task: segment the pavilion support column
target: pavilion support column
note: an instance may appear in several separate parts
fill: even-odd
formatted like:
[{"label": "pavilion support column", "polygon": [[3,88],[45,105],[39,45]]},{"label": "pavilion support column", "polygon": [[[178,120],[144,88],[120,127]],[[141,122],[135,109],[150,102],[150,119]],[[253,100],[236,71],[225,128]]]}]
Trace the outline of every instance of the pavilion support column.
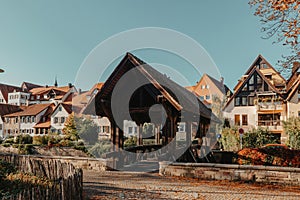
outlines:
[{"label": "pavilion support column", "polygon": [[191,141],[191,137],[192,139],[191,134],[192,136],[191,126],[191,122],[186,122],[186,141],[188,145]]},{"label": "pavilion support column", "polygon": [[143,126],[144,125],[140,124],[138,130],[137,147],[138,146],[143,145],[143,140],[142,136]]},{"label": "pavilion support column", "polygon": [[111,132],[111,138],[110,139],[113,145],[112,146],[112,152],[115,152],[115,148],[116,138],[115,134],[116,130],[116,127],[114,123],[111,123],[111,129],[110,134]]},{"label": "pavilion support column", "polygon": [[156,144],[160,144],[160,125],[156,125],[156,131],[155,138]]}]

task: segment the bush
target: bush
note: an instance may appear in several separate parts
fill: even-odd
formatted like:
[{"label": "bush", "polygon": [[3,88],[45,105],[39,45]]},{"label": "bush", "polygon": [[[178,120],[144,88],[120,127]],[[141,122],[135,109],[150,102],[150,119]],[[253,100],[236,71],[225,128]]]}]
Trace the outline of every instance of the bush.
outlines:
[{"label": "bush", "polygon": [[5,147],[10,147],[12,145],[9,143],[3,143],[2,146]]},{"label": "bush", "polygon": [[80,146],[76,145],[75,144],[74,149],[82,151],[82,152],[87,153],[88,151],[85,146]]},{"label": "bush", "polygon": [[64,139],[62,140],[58,143],[59,145],[60,146],[65,147],[69,147],[74,146],[74,145],[73,141],[68,140]]},{"label": "bush", "polygon": [[33,140],[33,139],[30,135],[26,134],[27,135],[18,135],[15,140],[15,143],[18,144],[32,144]]},{"label": "bush", "polygon": [[14,138],[12,137],[13,138],[8,138],[3,142],[9,144],[14,144]]},{"label": "bush", "polygon": [[131,137],[125,140],[124,143],[124,147],[129,147],[136,146],[137,142],[137,137],[135,136],[133,137]]},{"label": "bush", "polygon": [[99,143],[97,143],[89,149],[89,153],[98,158],[103,157],[104,154],[110,152],[111,148],[111,142],[108,140],[101,140],[103,141],[99,141]]},{"label": "bush", "polygon": [[288,138],[287,145],[292,148],[295,149],[300,149],[300,118],[293,117],[295,118],[289,118],[287,121],[283,122],[283,127],[288,136]]},{"label": "bush", "polygon": [[16,171],[16,170],[14,166],[12,164],[5,161],[1,159],[0,160],[0,184],[2,180],[2,179],[11,173],[17,172]]},{"label": "bush", "polygon": [[236,127],[232,128],[227,128],[229,127],[222,129],[222,133],[220,141],[222,145],[223,149],[223,150],[228,151],[238,151],[240,148],[240,137],[238,131]]},{"label": "bush", "polygon": [[34,136],[33,139],[33,144],[38,145],[48,145],[48,140],[49,138],[45,136]]},{"label": "bush", "polygon": [[263,165],[272,166],[293,167],[300,167],[300,151],[298,150],[293,150],[281,148],[247,148],[240,150],[237,154],[236,163],[240,164],[241,165],[245,164],[252,165]]},{"label": "bush", "polygon": [[252,130],[245,133],[242,138],[243,147],[248,148],[259,148],[267,144],[271,144],[279,142],[277,140],[277,139],[274,134],[269,133],[267,129],[263,129],[259,127],[258,129],[252,129]]}]

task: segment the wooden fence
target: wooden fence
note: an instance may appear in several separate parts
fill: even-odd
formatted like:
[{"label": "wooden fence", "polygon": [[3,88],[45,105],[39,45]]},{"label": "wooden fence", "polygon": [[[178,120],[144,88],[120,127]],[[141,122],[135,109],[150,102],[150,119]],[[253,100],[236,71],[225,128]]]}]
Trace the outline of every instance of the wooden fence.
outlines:
[{"label": "wooden fence", "polygon": [[48,200],[82,200],[83,174],[82,169],[76,168],[70,163],[61,162],[60,160],[48,158],[38,158],[25,155],[14,155],[0,154],[0,158],[8,162],[13,164],[18,170],[22,172],[31,174],[40,177],[44,177],[48,179],[52,182],[51,186],[39,186],[28,188],[23,190],[15,196],[12,196],[8,199],[13,200],[22,199],[41,200],[39,199]]}]

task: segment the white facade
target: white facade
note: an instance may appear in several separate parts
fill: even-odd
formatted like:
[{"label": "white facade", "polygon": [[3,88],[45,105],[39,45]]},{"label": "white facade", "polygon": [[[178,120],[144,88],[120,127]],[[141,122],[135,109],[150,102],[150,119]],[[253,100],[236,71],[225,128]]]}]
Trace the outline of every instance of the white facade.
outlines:
[{"label": "white facade", "polygon": [[60,134],[62,133],[62,129],[64,128],[64,124],[68,117],[70,113],[68,113],[66,109],[62,106],[64,105],[59,104],[51,116],[51,132],[56,132]]},{"label": "white facade", "polygon": [[122,121],[124,122],[124,128],[123,126],[124,136],[128,137],[133,136],[137,136],[138,132],[138,127],[134,121],[126,120]]},{"label": "white facade", "polygon": [[20,116],[20,134],[31,134],[29,135],[34,136],[35,132],[34,130],[34,126],[40,121],[42,116],[44,115],[47,110],[47,108],[41,112],[39,113],[35,116]]},{"label": "white facade", "polygon": [[298,93],[296,92],[290,100],[290,101],[287,102],[287,110],[288,110],[287,114],[287,118],[294,117],[300,117],[300,100],[299,102],[300,97]]},{"label": "white facade", "polygon": [[92,120],[97,126],[98,128],[99,136],[103,136],[104,135],[109,136],[110,134],[110,129],[111,125],[109,119],[107,117],[91,116]]},{"label": "white facade", "polygon": [[24,106],[27,105],[28,101],[30,97],[30,93],[20,92],[13,92],[8,94],[8,104],[20,106]]}]

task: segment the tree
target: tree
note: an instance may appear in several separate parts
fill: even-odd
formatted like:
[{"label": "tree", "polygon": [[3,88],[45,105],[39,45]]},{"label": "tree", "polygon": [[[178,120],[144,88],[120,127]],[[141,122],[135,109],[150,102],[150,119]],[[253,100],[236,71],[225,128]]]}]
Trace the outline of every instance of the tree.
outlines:
[{"label": "tree", "polygon": [[287,145],[290,147],[294,149],[300,149],[300,118],[292,117],[294,118],[290,118],[286,121],[283,121],[283,125],[284,131],[288,134],[288,138]]},{"label": "tree", "polygon": [[66,136],[70,138],[70,140],[75,141],[77,141],[79,138],[78,132],[76,128],[76,125],[74,117],[74,113],[70,114],[66,121],[64,125],[66,126],[62,130],[65,135]]},{"label": "tree", "polygon": [[278,43],[283,43],[283,45],[288,45],[291,49],[291,55],[283,56],[283,60],[277,62],[285,69],[288,69],[292,67],[293,62],[300,60],[300,47],[298,42],[300,31],[300,0],[250,0],[249,4],[256,9],[254,15],[260,17],[262,25],[263,25],[262,30],[266,35],[262,38],[268,39],[274,36],[278,38],[273,42]]},{"label": "tree", "polygon": [[75,117],[76,126],[78,133],[79,137],[85,141],[86,142],[93,145],[98,141],[98,128],[96,124],[90,119],[81,117]]}]

